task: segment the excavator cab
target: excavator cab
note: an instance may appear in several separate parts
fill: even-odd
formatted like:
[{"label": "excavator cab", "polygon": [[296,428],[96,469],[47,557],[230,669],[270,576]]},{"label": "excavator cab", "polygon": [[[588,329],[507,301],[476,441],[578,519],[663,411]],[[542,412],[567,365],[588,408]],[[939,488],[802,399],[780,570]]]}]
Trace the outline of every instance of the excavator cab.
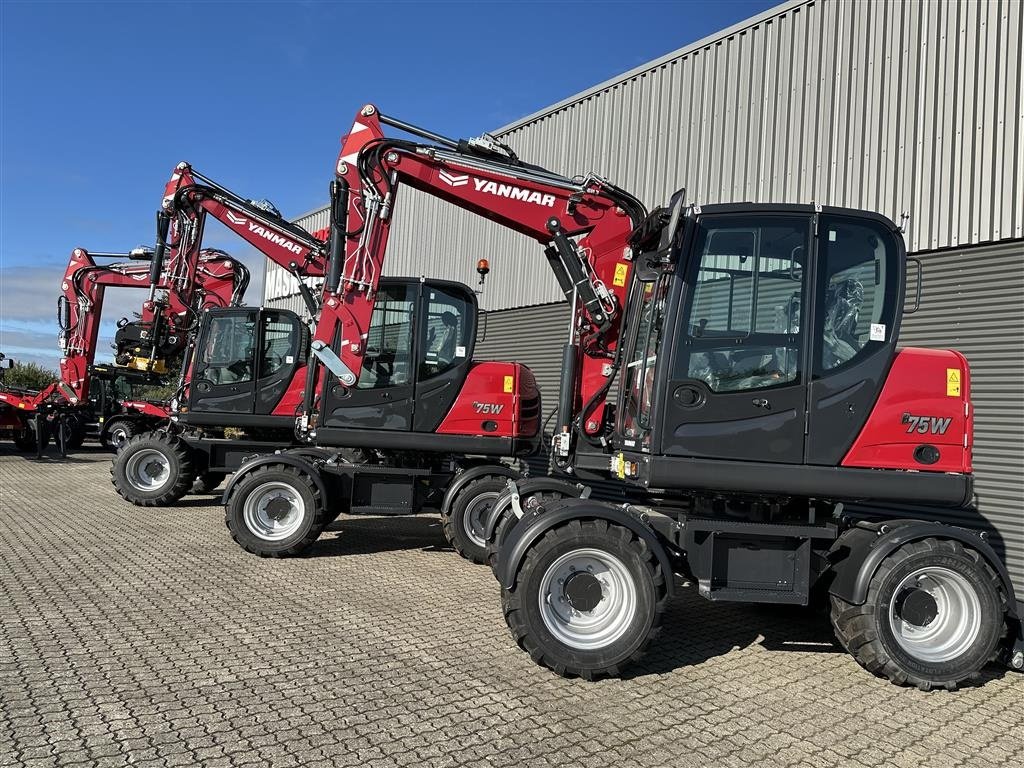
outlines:
[{"label": "excavator cab", "polygon": [[477,303],[473,290],[460,283],[436,280],[383,279],[374,306],[361,372],[355,386],[346,386],[334,377],[328,376],[322,392],[321,425],[327,429],[340,428],[432,432],[450,410],[469,372],[476,335]]},{"label": "excavator cab", "polygon": [[[625,476],[658,466],[646,482],[693,485],[700,472],[699,487],[727,487],[736,480],[736,462],[745,462],[745,472],[780,478],[786,466],[816,465],[822,467],[869,466],[873,468],[968,472],[966,393],[947,388],[948,370],[966,377],[966,363],[957,353],[896,349],[904,292],[905,248],[896,226],[884,217],[860,211],[793,205],[717,205],[692,210],[679,221],[673,249],[659,257],[653,270],[643,272],[634,306],[618,411],[617,440],[623,452],[664,456],[666,461],[624,461]],[[902,427],[904,415],[925,406],[929,424],[946,424],[944,431],[913,435]],[[789,492],[824,493],[806,473],[792,476]],[[822,487],[837,479],[821,475]],[[909,372],[907,377],[890,375],[890,370]]]},{"label": "excavator cab", "polygon": [[[514,363],[474,363],[472,359],[476,333],[477,297],[469,287],[457,282],[407,278],[383,278],[378,287],[359,378],[349,387],[326,370],[321,378],[316,436],[321,444],[366,445],[367,434],[398,447],[432,450],[439,442],[482,452],[495,449],[490,439],[528,438],[523,447],[532,451],[539,414],[539,396],[530,371]],[[181,423],[199,426],[227,424],[252,430],[285,429],[290,433],[302,403],[310,352],[310,334],[305,322],[289,310],[245,307],[206,311],[194,350],[189,387],[178,416]],[[410,446],[395,433],[422,433],[422,445]],[[330,347],[336,350],[351,341],[334,338]]]}]

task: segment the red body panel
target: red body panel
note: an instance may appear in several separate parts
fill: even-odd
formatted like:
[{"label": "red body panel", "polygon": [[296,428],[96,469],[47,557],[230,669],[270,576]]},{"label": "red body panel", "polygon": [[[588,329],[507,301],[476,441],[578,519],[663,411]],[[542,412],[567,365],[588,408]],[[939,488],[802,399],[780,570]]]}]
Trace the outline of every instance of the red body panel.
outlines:
[{"label": "red body panel", "polygon": [[300,412],[303,401],[308,364],[304,364],[297,367],[287,389],[273,410],[271,415],[280,416],[295,416]]},{"label": "red body panel", "polygon": [[540,425],[540,413],[539,392],[532,372],[522,364],[505,362],[474,362],[451,409],[437,429],[436,433],[478,436],[527,438],[537,435]]},{"label": "red body panel", "polygon": [[[878,399],[862,430],[842,462],[841,466],[957,473],[972,472],[973,416],[970,401],[969,367],[966,358],[957,351],[905,348],[898,351]],[[939,452],[939,459],[930,465],[915,459],[915,450],[922,445],[934,446]]]},{"label": "red body panel", "polygon": [[169,414],[169,410],[165,405],[148,401],[123,401],[121,404],[125,409],[133,411],[145,416],[149,416],[161,419],[167,418]]}]

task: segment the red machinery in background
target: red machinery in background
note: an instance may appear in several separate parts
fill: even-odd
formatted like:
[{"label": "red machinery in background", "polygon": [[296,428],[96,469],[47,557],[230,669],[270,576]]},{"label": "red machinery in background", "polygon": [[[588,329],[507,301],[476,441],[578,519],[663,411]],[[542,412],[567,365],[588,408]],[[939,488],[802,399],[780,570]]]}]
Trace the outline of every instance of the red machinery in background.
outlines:
[{"label": "red machinery in background", "polygon": [[[42,450],[52,428],[62,449],[79,446],[88,429],[95,428],[102,442],[117,447],[135,432],[166,418],[166,404],[132,399],[132,386],[162,384],[168,372],[166,359],[182,353],[204,309],[232,306],[240,302],[250,278],[247,268],[224,252],[207,248],[187,259],[174,250],[166,258],[150,249],[140,248],[125,254],[73,250],[63,277],[58,302],[59,343],[61,351],[60,379],[37,393],[5,387],[0,392],[0,401],[7,407],[16,443],[25,450]],[[108,288],[141,288],[150,291],[136,320],[121,319],[115,337],[114,365],[95,365],[105,295]],[[97,259],[122,259],[102,265]]]}]

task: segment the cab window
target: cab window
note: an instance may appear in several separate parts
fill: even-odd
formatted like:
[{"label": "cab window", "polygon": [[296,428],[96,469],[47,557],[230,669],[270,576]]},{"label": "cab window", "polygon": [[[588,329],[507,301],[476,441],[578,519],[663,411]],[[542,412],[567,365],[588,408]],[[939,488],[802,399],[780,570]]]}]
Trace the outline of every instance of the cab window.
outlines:
[{"label": "cab window", "polygon": [[819,258],[820,270],[818,315],[822,320],[822,333],[815,341],[814,377],[821,377],[844,369],[881,348],[893,333],[896,299],[897,249],[893,236],[880,223],[833,216],[823,216],[819,224]]},{"label": "cab window", "polygon": [[468,298],[456,293],[428,286],[426,290],[426,314],[424,322],[424,337],[420,366],[420,379],[425,380],[440,375],[466,360],[471,343],[473,308]]},{"label": "cab window", "polygon": [[262,347],[260,373],[261,377],[269,376],[294,363],[299,337],[299,329],[295,319],[277,312],[264,312],[262,319]]},{"label": "cab window", "polygon": [[361,372],[356,387],[360,389],[377,389],[408,384],[411,380],[410,364],[412,357],[414,318],[416,302],[416,289],[410,285],[386,286],[379,290],[372,315]]},{"label": "cab window", "polygon": [[806,217],[764,216],[722,216],[707,218],[700,223],[689,283],[694,286],[677,342],[679,346],[673,378],[703,381],[713,392],[731,392],[762,389],[790,384],[800,379],[801,320],[805,299],[805,270],[809,224]]},{"label": "cab window", "polygon": [[202,377],[216,384],[238,384],[251,381],[253,377],[253,359],[256,322],[252,313],[218,316],[212,317],[200,359],[200,366]]},{"label": "cab window", "polygon": [[626,366],[623,387],[624,404],[623,415],[623,433],[627,438],[640,439],[645,447],[649,442],[649,433],[651,425],[651,411],[655,370],[661,342],[667,294],[670,286],[671,275],[664,275],[657,283],[645,283],[641,288],[640,299],[641,303],[637,321],[637,329],[632,352]]}]

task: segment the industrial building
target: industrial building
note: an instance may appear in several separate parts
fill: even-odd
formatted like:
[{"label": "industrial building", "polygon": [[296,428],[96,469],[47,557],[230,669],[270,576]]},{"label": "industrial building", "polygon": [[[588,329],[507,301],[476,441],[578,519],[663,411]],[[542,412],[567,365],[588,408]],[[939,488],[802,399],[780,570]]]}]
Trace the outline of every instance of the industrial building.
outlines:
[{"label": "industrial building", "polygon": [[[1024,6],[1016,0],[921,2],[914,0],[792,0],[492,132],[525,160],[570,176],[593,171],[634,193],[650,207],[666,202],[672,191],[685,186],[689,200],[702,204],[733,201],[817,203],[875,210],[899,222],[905,213],[907,251],[923,261],[923,308],[904,317],[901,344],[960,349],[972,364],[977,506],[991,525],[993,544],[1004,551],[1015,583],[1024,584],[1024,178]],[[414,191],[403,188],[392,231],[387,274],[439,276],[475,285],[477,258],[488,257],[493,268],[481,300],[487,327],[474,356],[519,360],[534,368],[548,404],[553,403],[569,310],[536,243]],[[292,278],[275,266],[267,267],[266,304],[303,311]],[[310,231],[326,226],[326,211],[315,211],[297,220]]]}]

